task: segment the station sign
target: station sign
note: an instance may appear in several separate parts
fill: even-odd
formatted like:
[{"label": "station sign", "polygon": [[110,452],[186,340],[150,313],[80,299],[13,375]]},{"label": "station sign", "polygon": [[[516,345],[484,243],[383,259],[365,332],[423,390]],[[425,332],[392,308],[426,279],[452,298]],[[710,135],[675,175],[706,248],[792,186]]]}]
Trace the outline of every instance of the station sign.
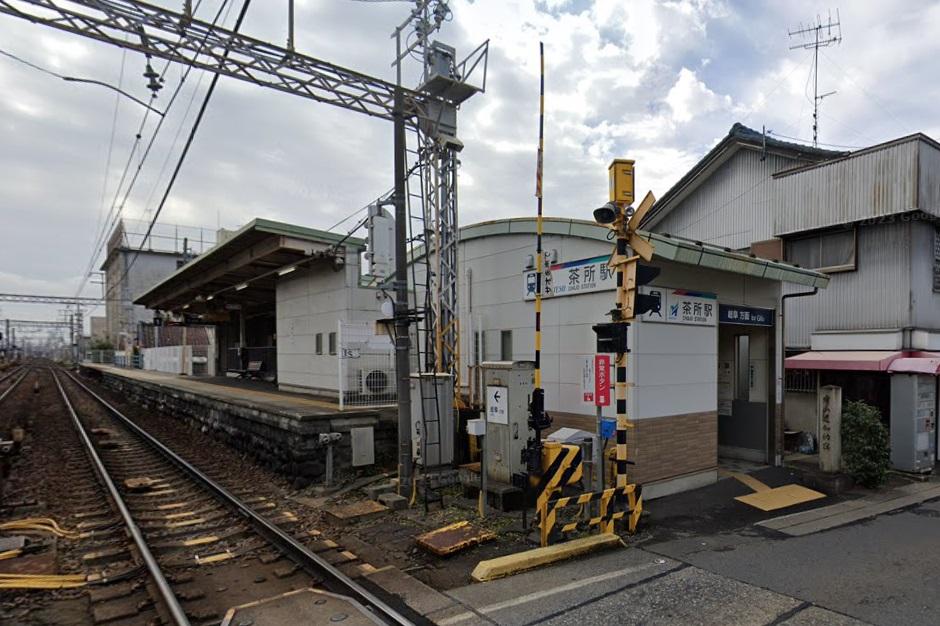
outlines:
[{"label": "station sign", "polygon": [[648,322],[712,326],[716,325],[718,317],[718,307],[717,296],[712,293],[652,286],[645,286],[640,288],[641,293],[660,296],[661,305],[659,311],[651,311],[644,314],[640,317],[644,322]]},{"label": "station sign", "polygon": [[763,308],[721,304],[719,307],[719,322],[723,324],[732,324],[758,326],[764,326],[768,327],[774,325],[774,310]]},{"label": "station sign", "polygon": [[[576,295],[616,289],[616,272],[608,265],[610,254],[555,264],[544,267],[542,281],[542,298]],[[523,292],[524,300],[534,300],[536,295],[537,281],[537,271],[528,269],[523,275]]]}]

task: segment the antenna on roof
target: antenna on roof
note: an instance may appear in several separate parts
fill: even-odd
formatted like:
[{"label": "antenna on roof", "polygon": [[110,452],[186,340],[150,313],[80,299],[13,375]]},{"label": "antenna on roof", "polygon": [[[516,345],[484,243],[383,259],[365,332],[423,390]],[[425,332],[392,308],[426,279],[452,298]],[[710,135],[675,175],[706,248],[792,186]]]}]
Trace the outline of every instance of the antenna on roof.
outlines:
[{"label": "antenna on roof", "polygon": [[813,146],[818,147],[818,111],[820,102],[825,98],[836,93],[834,90],[823,94],[818,94],[818,61],[819,49],[840,43],[842,39],[840,18],[838,9],[834,22],[830,11],[827,19],[824,23],[818,14],[815,21],[806,27],[801,22],[798,29],[787,31],[792,41],[795,37],[799,43],[790,46],[790,50],[799,49],[813,50],[814,55],[813,62],[814,91],[813,104]]}]

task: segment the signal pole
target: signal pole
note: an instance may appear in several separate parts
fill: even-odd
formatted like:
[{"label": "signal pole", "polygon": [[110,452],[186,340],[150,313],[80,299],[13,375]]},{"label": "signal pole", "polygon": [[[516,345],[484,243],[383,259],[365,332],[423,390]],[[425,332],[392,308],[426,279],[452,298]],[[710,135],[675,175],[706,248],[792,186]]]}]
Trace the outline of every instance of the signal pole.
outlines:
[{"label": "signal pole", "polygon": [[[616,237],[615,249],[608,264],[616,270],[617,294],[615,308],[610,311],[612,322],[595,325],[593,329],[597,335],[597,353],[615,353],[616,443],[616,490],[618,502],[626,496],[630,501],[629,530],[634,531],[642,508],[640,489],[628,490],[627,467],[628,463],[627,432],[633,427],[628,414],[628,393],[627,370],[629,349],[628,336],[630,321],[646,312],[659,310],[661,304],[658,296],[638,293],[638,287],[648,283],[660,273],[658,268],[639,265],[639,260],[651,261],[654,247],[637,233],[639,225],[656,200],[650,191],[635,210],[631,205],[634,199],[634,161],[617,159],[609,166],[610,188],[610,202],[594,211],[595,221],[613,230]],[[628,257],[628,245],[634,253]]]},{"label": "signal pole", "polygon": [[813,65],[814,88],[813,105],[813,147],[818,146],[818,111],[819,105],[823,99],[836,93],[834,90],[820,95],[818,91],[818,63],[819,49],[840,43],[842,39],[838,9],[836,19],[833,23],[831,12],[825,24],[818,15],[816,21],[805,27],[801,24],[799,28],[788,32],[789,38],[799,37],[803,41],[789,47],[791,50],[798,49],[812,49],[814,54]]}]

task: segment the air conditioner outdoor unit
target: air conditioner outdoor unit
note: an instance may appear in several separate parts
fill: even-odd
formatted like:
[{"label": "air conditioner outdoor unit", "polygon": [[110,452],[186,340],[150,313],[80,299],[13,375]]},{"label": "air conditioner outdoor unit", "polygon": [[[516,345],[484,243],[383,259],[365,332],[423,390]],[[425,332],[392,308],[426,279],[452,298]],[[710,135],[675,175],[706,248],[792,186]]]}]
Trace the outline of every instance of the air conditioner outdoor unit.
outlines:
[{"label": "air conditioner outdoor unit", "polygon": [[377,395],[386,394],[391,392],[392,377],[386,371],[379,369],[360,369],[358,372],[358,387],[359,393],[366,395]]}]

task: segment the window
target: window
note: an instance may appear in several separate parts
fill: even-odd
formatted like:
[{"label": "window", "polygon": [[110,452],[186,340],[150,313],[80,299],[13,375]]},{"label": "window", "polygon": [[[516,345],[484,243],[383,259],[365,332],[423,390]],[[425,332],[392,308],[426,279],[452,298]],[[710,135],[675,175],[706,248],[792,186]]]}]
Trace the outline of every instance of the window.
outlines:
[{"label": "window", "polygon": [[317,333],[315,336],[315,352],[318,356],[323,354],[323,338],[322,333]]},{"label": "window", "polygon": [[790,240],[786,242],[786,257],[788,262],[793,263],[805,268],[829,272],[851,271],[856,269],[856,233],[854,229],[821,234],[809,237]]},{"label": "window", "polygon": [[511,361],[513,357],[512,340],[512,330],[502,330],[500,337],[500,359],[503,361]]},{"label": "window", "polygon": [[328,336],[329,350],[329,355],[335,355],[337,352],[337,332],[330,332]]},{"label": "window", "polygon": [[735,399],[743,401],[749,401],[750,395],[750,378],[749,335],[735,335]]},{"label": "window", "polygon": [[785,376],[785,391],[789,392],[810,393],[816,393],[817,389],[817,371],[808,369],[787,369]]}]

